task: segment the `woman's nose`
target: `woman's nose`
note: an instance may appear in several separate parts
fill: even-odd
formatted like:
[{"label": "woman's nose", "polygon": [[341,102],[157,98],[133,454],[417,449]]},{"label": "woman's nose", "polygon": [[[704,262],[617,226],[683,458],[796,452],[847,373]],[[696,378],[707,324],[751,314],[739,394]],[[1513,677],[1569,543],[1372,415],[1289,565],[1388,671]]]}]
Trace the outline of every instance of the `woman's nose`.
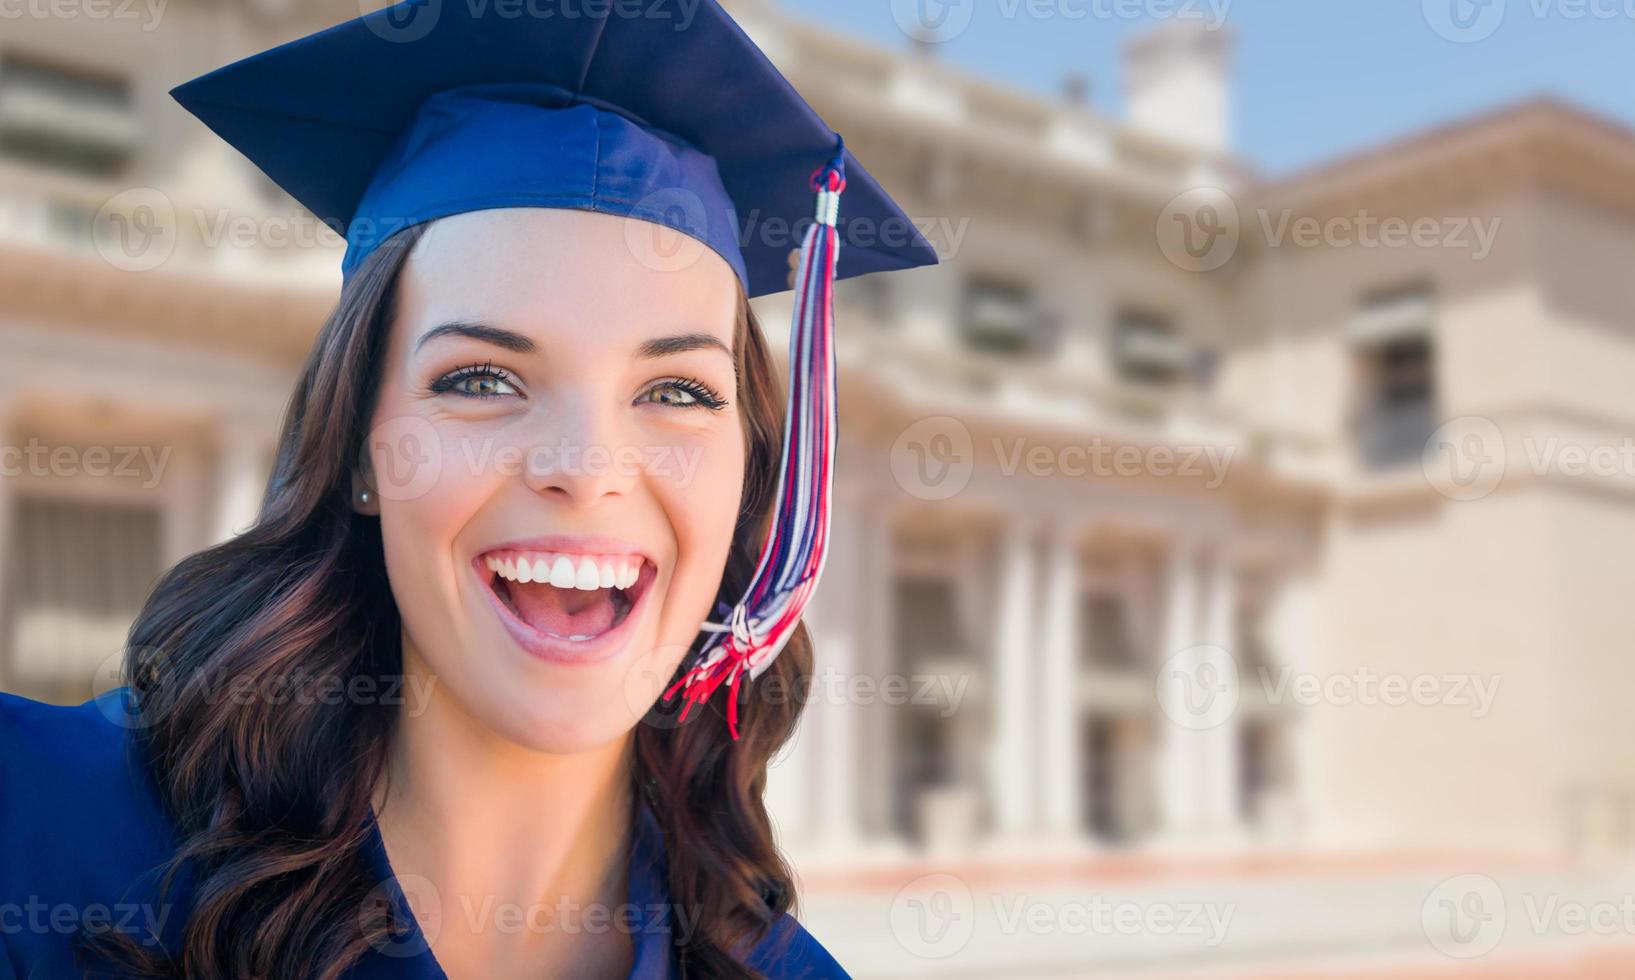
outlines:
[{"label": "woman's nose", "polygon": [[543,495],[560,497],[580,506],[591,506],[604,497],[627,494],[640,473],[641,447],[632,442],[616,412],[603,406],[589,404],[587,399],[557,402],[546,424],[539,426],[538,435],[526,456],[524,478],[530,488]]}]

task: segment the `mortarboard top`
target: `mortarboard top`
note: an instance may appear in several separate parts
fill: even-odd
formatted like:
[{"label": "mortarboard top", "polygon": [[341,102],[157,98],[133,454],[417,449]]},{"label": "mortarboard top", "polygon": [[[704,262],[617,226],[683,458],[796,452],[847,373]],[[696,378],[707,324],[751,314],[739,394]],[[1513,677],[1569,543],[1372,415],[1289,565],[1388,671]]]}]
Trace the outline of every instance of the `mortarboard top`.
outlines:
[{"label": "mortarboard top", "polygon": [[838,419],[832,300],[834,279],[936,264],[937,253],[852,154],[715,0],[407,0],[209,72],[172,90],[176,99],[322,220],[347,234],[346,276],[385,238],[404,226],[471,210],[523,206],[592,210],[663,224],[699,240],[726,258],[752,298],[786,289],[790,253],[798,247],[789,358],[789,397],[771,526],[751,582],[737,603],[721,602],[696,659],[665,695],[686,694],[681,718],[727,683],[727,722],[736,740],[740,681],[763,672],[794,635],[825,564]]},{"label": "mortarboard top", "polygon": [[[465,211],[518,205],[587,209],[655,221],[696,237],[728,259],[752,297],[787,289],[788,257],[813,219],[812,172],[836,155],[840,140],[715,0],[529,0],[406,0],[227,65],[172,89],[172,96],[316,215],[349,238],[342,269],[348,276],[380,241],[402,226]],[[937,253],[849,151],[841,149],[847,199],[837,224],[841,246],[835,278],[935,264]]]}]

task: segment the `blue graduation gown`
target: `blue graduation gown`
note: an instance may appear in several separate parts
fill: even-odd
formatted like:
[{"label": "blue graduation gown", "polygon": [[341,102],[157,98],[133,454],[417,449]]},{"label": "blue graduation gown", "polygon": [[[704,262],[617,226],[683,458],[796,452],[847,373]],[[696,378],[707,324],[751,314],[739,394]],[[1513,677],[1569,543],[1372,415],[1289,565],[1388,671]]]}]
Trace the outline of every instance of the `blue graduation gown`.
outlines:
[{"label": "blue graduation gown", "polygon": [[[167,949],[178,949],[193,884],[184,873],[169,905],[158,903],[158,873],[178,843],[149,770],[137,761],[128,688],[117,688],[76,707],[53,706],[0,692],[0,980],[80,977],[83,971],[73,958],[72,938],[83,922],[161,939]],[[629,977],[649,980],[674,977],[663,835],[652,813],[643,802],[633,839],[628,902],[642,911],[634,925],[635,961]],[[773,978],[849,978],[836,960],[787,913],[750,956],[750,964]],[[439,980],[446,977],[415,925],[387,950],[373,950],[348,973],[350,980]],[[395,908],[407,914],[408,905],[392,871],[380,836],[371,819],[366,847],[368,863]],[[784,934],[791,934],[788,946],[772,949]]]}]

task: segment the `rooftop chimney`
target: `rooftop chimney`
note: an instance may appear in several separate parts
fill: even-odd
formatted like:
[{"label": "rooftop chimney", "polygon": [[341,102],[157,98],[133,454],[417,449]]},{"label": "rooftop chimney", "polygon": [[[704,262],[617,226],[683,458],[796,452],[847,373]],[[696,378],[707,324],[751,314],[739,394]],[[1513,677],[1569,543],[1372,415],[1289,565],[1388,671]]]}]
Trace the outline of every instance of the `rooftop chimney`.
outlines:
[{"label": "rooftop chimney", "polygon": [[1130,126],[1215,153],[1227,150],[1229,137],[1229,75],[1231,67],[1232,38],[1228,30],[1199,20],[1179,19],[1170,21],[1127,42],[1124,49],[1125,93]]}]

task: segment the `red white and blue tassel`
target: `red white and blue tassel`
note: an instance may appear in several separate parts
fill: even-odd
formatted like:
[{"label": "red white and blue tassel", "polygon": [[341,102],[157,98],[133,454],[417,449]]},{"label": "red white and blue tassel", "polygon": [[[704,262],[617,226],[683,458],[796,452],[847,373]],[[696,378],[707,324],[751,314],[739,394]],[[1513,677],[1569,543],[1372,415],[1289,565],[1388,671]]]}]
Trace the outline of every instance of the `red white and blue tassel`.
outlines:
[{"label": "red white and blue tassel", "polygon": [[738,740],[738,706],[742,677],[756,678],[773,662],[792,636],[821,575],[827,555],[832,469],[836,449],[838,392],[833,344],[833,286],[840,242],[836,225],[840,195],[845,186],[843,141],[830,161],[813,173],[809,186],[817,194],[816,219],[805,233],[799,252],[789,354],[789,396],[774,517],[753,577],[740,601],[730,608],[725,622],[705,621],[702,630],[711,633],[694,665],[664,693],[667,701],[681,688],[686,701],[679,718],[684,722],[693,706],[707,701],[721,684],[728,684],[727,719],[732,738]]}]

